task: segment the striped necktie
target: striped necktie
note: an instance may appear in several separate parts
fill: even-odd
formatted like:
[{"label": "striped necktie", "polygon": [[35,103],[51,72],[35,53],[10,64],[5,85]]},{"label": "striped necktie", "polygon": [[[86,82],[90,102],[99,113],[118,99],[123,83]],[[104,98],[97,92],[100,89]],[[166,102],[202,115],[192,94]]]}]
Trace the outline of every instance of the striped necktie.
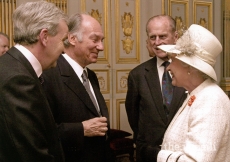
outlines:
[{"label": "striped necktie", "polygon": [[90,89],[90,87],[88,77],[86,70],[83,70],[83,74],[81,76],[83,80],[83,84],[86,90],[90,97],[90,98],[94,105],[99,115],[101,116],[100,110],[96,102],[95,98],[92,93]]}]

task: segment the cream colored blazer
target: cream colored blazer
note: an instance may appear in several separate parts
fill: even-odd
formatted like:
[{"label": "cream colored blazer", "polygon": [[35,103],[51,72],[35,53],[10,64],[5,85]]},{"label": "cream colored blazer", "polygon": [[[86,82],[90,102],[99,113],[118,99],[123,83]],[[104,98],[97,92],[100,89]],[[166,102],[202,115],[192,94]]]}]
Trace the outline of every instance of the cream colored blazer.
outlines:
[{"label": "cream colored blazer", "polygon": [[[229,99],[219,86],[212,82],[212,81],[208,79],[200,85],[190,93],[177,113],[174,117],[167,130],[164,136],[164,138],[161,151],[159,152],[157,160],[159,162],[226,162],[230,162],[230,103]],[[196,96],[193,102],[190,100],[191,96]]]}]

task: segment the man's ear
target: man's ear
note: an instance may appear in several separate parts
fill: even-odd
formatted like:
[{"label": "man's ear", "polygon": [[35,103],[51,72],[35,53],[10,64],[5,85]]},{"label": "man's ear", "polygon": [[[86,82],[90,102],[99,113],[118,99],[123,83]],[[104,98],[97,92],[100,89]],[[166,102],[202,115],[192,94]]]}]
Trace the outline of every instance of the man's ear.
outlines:
[{"label": "man's ear", "polygon": [[68,39],[71,45],[75,45],[77,40],[76,36],[75,36],[72,34],[68,34]]},{"label": "man's ear", "polygon": [[176,44],[177,39],[178,41],[179,35],[178,31],[175,31],[175,36],[174,34],[175,40],[174,44],[175,42]]},{"label": "man's ear", "polygon": [[48,36],[48,30],[47,29],[43,29],[40,31],[39,38],[41,42],[44,46],[47,46]]}]

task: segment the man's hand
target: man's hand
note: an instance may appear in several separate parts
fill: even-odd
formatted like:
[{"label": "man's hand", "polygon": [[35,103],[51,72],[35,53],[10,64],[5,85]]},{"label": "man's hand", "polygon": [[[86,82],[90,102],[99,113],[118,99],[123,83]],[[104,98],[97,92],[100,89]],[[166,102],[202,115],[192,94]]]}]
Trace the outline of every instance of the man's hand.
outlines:
[{"label": "man's hand", "polygon": [[107,118],[103,117],[95,117],[97,118],[90,119],[82,122],[84,130],[84,136],[92,137],[95,136],[104,136],[106,133],[108,129],[107,126]]}]

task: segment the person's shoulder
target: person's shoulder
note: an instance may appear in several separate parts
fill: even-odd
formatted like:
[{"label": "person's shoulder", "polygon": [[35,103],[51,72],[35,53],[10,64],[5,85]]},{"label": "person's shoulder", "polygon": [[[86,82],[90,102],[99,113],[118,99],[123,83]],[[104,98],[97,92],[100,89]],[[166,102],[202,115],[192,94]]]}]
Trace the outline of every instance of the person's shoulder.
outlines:
[{"label": "person's shoulder", "polygon": [[206,86],[202,88],[202,89],[199,93],[199,98],[201,98],[201,100],[208,100],[206,101],[214,104],[215,103],[223,103],[227,102],[230,103],[228,96],[226,94],[216,83],[212,82],[208,82]]},{"label": "person's shoulder", "polygon": [[148,68],[153,68],[155,64],[153,63],[157,61],[156,60],[155,58],[152,58],[140,64],[131,70],[130,72],[136,72],[141,71],[147,68],[150,69]]},{"label": "person's shoulder", "polygon": [[95,71],[94,71],[87,67],[87,73],[90,75],[96,75]]}]

